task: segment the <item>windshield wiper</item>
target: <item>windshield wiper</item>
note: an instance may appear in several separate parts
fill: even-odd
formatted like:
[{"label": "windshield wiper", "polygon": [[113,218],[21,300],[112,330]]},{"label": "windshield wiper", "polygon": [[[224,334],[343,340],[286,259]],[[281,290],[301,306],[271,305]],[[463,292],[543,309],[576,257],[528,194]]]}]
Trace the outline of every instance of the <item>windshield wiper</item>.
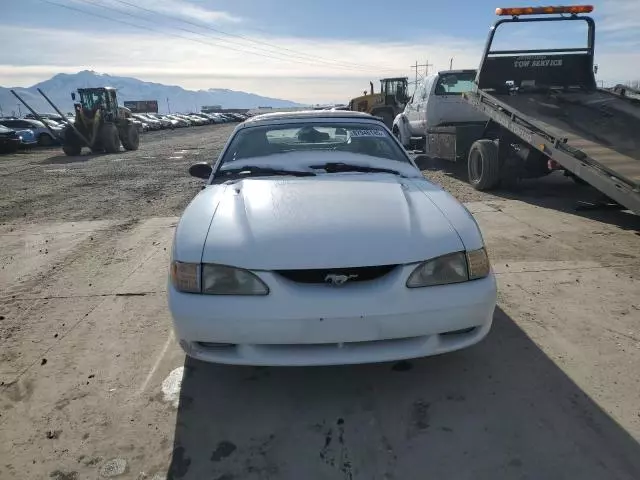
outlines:
[{"label": "windshield wiper", "polygon": [[388,173],[401,176],[405,176],[403,174],[396,170],[385,168],[368,166],[349,164],[341,162],[329,162],[321,165],[313,165],[309,168],[318,169],[322,169],[329,173],[351,172],[374,173]]},{"label": "windshield wiper", "polygon": [[302,177],[315,176],[316,174],[312,172],[306,171],[293,170],[254,166],[245,166],[236,168],[217,171],[216,178],[239,175],[238,176],[265,175],[291,176]]}]

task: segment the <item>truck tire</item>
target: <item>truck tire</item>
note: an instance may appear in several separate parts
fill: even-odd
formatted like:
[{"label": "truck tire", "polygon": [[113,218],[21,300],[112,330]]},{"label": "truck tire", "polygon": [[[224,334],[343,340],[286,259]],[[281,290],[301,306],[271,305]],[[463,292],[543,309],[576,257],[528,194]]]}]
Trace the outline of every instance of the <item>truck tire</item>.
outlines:
[{"label": "truck tire", "polygon": [[103,148],[106,153],[118,153],[120,150],[120,139],[117,128],[114,124],[110,123],[105,123],[100,130],[100,135],[101,143]]},{"label": "truck tire", "polygon": [[134,124],[130,124],[125,126],[122,132],[121,138],[122,146],[127,150],[138,150],[139,144],[139,132],[137,128]]},{"label": "truck tire", "polygon": [[468,159],[467,166],[469,183],[477,190],[488,190],[496,187],[500,182],[500,165],[498,151],[498,146],[494,141],[487,139],[482,139],[473,143],[470,149]]},{"label": "truck tire", "polygon": [[64,153],[68,156],[77,156],[81,154],[82,147],[83,143],[78,137],[74,130],[70,128],[67,128],[64,133],[63,138],[64,136],[63,142],[62,149]]}]

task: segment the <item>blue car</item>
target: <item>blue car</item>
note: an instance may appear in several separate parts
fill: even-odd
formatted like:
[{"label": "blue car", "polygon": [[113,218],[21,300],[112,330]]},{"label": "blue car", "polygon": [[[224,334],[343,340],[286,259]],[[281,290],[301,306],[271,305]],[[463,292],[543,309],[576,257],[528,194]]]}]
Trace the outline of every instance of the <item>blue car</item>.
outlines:
[{"label": "blue car", "polygon": [[38,140],[33,130],[25,129],[17,130],[16,132],[20,138],[20,148],[25,149],[33,147],[38,144]]},{"label": "blue car", "polygon": [[0,124],[8,128],[15,130],[21,130],[28,129],[33,131],[36,136],[38,145],[47,147],[55,145],[59,143],[59,137],[62,133],[63,129],[61,126],[53,127],[52,128],[56,135],[52,135],[52,133],[41,121],[26,118],[22,119],[16,118],[0,118]]}]

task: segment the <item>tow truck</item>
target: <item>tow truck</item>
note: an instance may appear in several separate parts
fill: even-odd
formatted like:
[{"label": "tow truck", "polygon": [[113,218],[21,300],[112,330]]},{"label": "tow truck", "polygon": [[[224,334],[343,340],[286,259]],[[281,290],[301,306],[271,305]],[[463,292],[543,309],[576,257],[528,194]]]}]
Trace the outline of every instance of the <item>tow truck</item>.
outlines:
[{"label": "tow truck", "polygon": [[[516,179],[541,177],[559,169],[579,183],[588,183],[619,205],[640,215],[640,103],[635,99],[597,87],[594,66],[595,21],[586,15],[594,10],[592,5],[573,6],[497,8],[495,13],[501,17],[491,28],[473,85],[459,96],[482,115],[472,121],[452,122],[446,125],[428,125],[422,130],[426,155],[467,163],[468,180],[477,190],[489,190]],[[542,48],[522,50],[493,50],[494,35],[503,24],[529,24],[535,22],[584,22],[587,28],[586,45],[574,48]]]}]

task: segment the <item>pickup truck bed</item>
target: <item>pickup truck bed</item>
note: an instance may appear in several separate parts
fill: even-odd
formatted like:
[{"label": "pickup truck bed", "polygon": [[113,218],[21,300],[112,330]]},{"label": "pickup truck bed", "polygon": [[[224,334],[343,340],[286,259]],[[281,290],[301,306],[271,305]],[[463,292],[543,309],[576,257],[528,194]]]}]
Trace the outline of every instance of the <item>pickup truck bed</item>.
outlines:
[{"label": "pickup truck bed", "polygon": [[522,116],[545,136],[551,136],[561,141],[566,140],[565,146],[570,150],[574,149],[588,156],[584,160],[635,187],[640,188],[640,108],[629,100],[605,91],[598,90],[587,93],[546,93],[542,94],[522,93],[515,95],[495,95],[491,96]]}]

